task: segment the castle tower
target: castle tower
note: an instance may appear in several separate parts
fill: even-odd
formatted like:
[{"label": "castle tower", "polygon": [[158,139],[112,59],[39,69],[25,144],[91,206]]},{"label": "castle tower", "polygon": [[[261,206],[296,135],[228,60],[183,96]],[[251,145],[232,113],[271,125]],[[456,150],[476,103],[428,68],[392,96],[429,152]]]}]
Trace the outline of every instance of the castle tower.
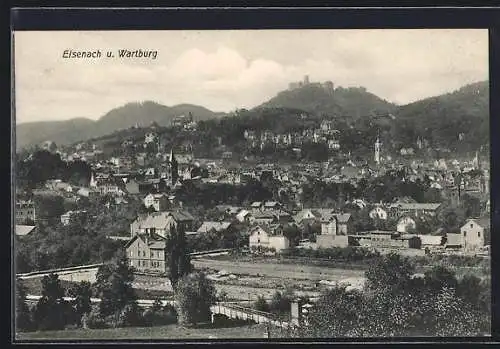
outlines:
[{"label": "castle tower", "polygon": [[310,82],[309,77],[310,76],[306,75],[304,77],[303,85],[308,85]]},{"label": "castle tower", "polygon": [[171,181],[172,185],[175,185],[179,177],[178,170],[178,163],[173,152],[173,150],[172,148],[169,159],[170,167],[170,171]]},{"label": "castle tower", "polygon": [[378,135],[374,146],[374,159],[376,164],[379,165],[380,163],[380,157],[381,143],[379,139],[379,137]]}]

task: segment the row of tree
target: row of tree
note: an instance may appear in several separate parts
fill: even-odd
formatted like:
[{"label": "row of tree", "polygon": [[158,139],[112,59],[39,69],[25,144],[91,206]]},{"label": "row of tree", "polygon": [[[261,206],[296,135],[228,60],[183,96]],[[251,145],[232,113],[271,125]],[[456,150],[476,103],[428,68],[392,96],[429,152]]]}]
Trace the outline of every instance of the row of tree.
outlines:
[{"label": "row of tree", "polygon": [[440,265],[425,273],[425,277],[414,277],[414,265],[397,254],[391,254],[377,260],[367,271],[365,289],[361,291],[349,290],[344,287],[336,287],[324,293],[306,317],[304,326],[299,331],[300,336],[322,338],[353,337],[397,337],[420,336],[475,336],[488,335],[490,331],[491,305],[490,301],[491,291],[489,279],[482,280],[471,274],[458,279],[453,272]]},{"label": "row of tree", "polygon": [[[189,269],[182,268],[178,258],[170,257],[170,264],[171,268],[170,279],[174,289],[175,308],[170,305],[163,306],[161,300],[157,299],[151,308],[143,311],[138,306],[136,293],[132,286],[134,274],[124,253],[115,258],[112,263],[107,263],[98,269],[96,283],[82,282],[75,284],[65,292],[57,275],[51,274],[42,278],[42,294],[35,307],[30,308],[26,300],[27,290],[19,278],[16,283],[16,331],[47,330],[60,330],[70,326],[92,328],[162,325],[179,322],[180,324],[188,326],[201,322],[207,322],[210,318],[210,305],[216,301],[216,291],[210,280],[202,273],[191,273]],[[91,297],[98,297],[100,301],[97,306],[92,305]],[[65,296],[73,297],[70,301],[66,300]],[[177,265],[177,269],[171,267]]]},{"label": "row of tree", "polygon": [[88,185],[91,174],[91,169],[89,164],[84,161],[78,160],[67,162],[62,160],[59,154],[53,153],[46,150],[37,150],[32,153],[30,158],[26,159],[18,158],[16,164],[16,178],[23,187],[34,188],[50,179],[60,179],[75,185]]}]

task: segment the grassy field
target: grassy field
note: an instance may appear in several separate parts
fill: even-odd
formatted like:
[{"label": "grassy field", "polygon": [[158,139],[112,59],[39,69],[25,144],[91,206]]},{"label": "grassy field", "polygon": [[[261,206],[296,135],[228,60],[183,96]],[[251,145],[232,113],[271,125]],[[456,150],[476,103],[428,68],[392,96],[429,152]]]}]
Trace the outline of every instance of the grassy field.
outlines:
[{"label": "grassy field", "polygon": [[153,327],[121,328],[115,329],[82,329],[55,331],[45,331],[26,333],[18,333],[15,340],[57,341],[72,340],[119,340],[123,339],[150,340],[169,340],[190,339],[194,340],[201,339],[262,339],[266,336],[266,326],[256,324],[233,327],[213,328],[185,328],[178,325],[172,325]]}]

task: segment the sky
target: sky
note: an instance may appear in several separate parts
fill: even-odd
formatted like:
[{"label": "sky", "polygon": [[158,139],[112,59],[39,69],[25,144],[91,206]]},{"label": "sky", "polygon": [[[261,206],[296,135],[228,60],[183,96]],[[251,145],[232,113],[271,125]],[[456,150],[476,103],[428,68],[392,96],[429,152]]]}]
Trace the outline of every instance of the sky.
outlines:
[{"label": "sky", "polygon": [[[335,86],[350,87],[364,86],[371,93],[396,104],[405,104],[424,98],[453,91],[466,84],[488,79],[488,30],[455,29],[449,30],[302,30],[157,31],[71,31],[49,32],[23,31],[14,33],[14,48],[16,123],[52,120],[64,120],[79,117],[98,119],[112,109],[128,103],[150,100],[169,106],[184,103],[197,104],[217,112],[227,112],[240,108],[251,108],[264,102],[288,87],[289,82],[301,80],[307,74],[311,82],[332,81]],[[119,49],[157,51],[156,59],[146,58],[117,58]],[[63,58],[63,52],[70,49],[77,51],[101,50],[102,58]],[[116,57],[107,59],[106,51],[111,51]]]}]

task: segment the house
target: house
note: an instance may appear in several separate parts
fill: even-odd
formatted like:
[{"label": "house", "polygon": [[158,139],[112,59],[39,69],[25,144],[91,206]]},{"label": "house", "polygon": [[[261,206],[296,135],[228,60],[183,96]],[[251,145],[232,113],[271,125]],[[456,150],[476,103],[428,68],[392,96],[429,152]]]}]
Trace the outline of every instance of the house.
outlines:
[{"label": "house", "polygon": [[93,198],[98,197],[99,195],[99,191],[93,189],[82,187],[77,191],[77,195],[84,197]]},{"label": "house", "polygon": [[369,217],[373,219],[377,219],[386,220],[388,215],[386,210],[380,206],[375,206],[369,213]]},{"label": "house", "polygon": [[194,218],[188,211],[182,210],[177,210],[171,211],[156,212],[148,214],[143,214],[138,216],[135,221],[131,223],[130,228],[131,237],[137,234],[153,233],[162,237],[166,237],[174,227],[182,229],[185,231],[192,231],[193,229]]},{"label": "house", "polygon": [[46,182],[45,187],[49,189],[59,191],[72,192],[73,190],[72,186],[69,183],[63,182],[60,180],[49,180],[47,181]]},{"label": "house", "polygon": [[34,203],[30,200],[31,201],[22,201],[16,202],[15,211],[15,220],[16,224],[21,224],[32,223],[36,222],[36,214],[35,207]]},{"label": "house", "polygon": [[222,222],[206,221],[202,223],[202,225],[197,229],[197,233],[207,233],[211,231],[220,232],[228,231],[232,223],[228,222]]},{"label": "house", "polygon": [[85,217],[87,212],[85,210],[71,211],[71,210],[61,215],[60,220],[61,218],[61,223],[66,226],[67,225],[69,225],[71,221],[78,217]]},{"label": "house", "polygon": [[439,203],[405,203],[397,202],[399,203],[394,203],[389,206],[389,208],[396,216],[405,215],[412,215],[415,217],[426,215],[435,216],[438,210],[442,205]]},{"label": "house", "polygon": [[422,247],[423,248],[436,249],[442,247],[444,247],[445,241],[445,240],[444,236],[436,235],[426,235],[421,234],[417,235],[420,238]]},{"label": "house", "polygon": [[154,272],[163,273],[167,272],[167,267],[165,261],[165,239],[162,238],[154,234],[135,234],[127,243],[125,246],[126,252],[130,266],[135,268],[136,270],[144,272]]},{"label": "house", "polygon": [[154,194],[150,193],[143,199],[143,203],[146,208],[148,208],[153,207],[157,212],[166,210],[171,206],[167,195],[163,194]]},{"label": "house", "polygon": [[416,223],[414,219],[412,217],[408,216],[403,216],[405,217],[400,218],[397,223],[397,231],[402,233],[406,233],[414,231],[416,228]]},{"label": "house", "polygon": [[465,251],[477,251],[485,246],[484,245],[489,243],[485,237],[488,235],[489,237],[490,223],[489,218],[481,218],[479,219],[468,219],[464,225],[462,226],[460,230],[463,237],[463,247]]},{"label": "house", "polygon": [[373,247],[385,247],[390,246],[390,241],[397,236],[399,236],[399,234],[392,231],[388,231],[374,230],[376,231],[371,231],[360,233],[356,235],[353,235],[353,238],[358,241],[360,246]]},{"label": "house", "polygon": [[28,225],[16,225],[15,228],[15,235],[21,237],[26,236],[35,232],[36,228],[36,226]]},{"label": "house", "polygon": [[339,220],[336,215],[332,215],[327,218],[325,216],[321,223],[321,234],[316,236],[316,243],[317,247],[321,248],[342,247],[348,247],[348,237],[344,228],[339,229]]},{"label": "house", "polygon": [[105,181],[98,185],[97,189],[101,195],[109,195],[107,194],[116,195],[123,195],[124,193],[118,184],[110,180],[106,181]]},{"label": "house", "polygon": [[[336,226],[335,230],[337,235],[345,235],[353,233],[353,225],[351,217],[351,214],[340,213],[336,213],[331,209],[313,208],[311,209],[304,209],[297,214],[294,218],[298,224],[308,224],[317,223],[323,225],[323,224],[327,225],[332,224],[332,217],[336,218],[335,222]],[[325,228],[326,230],[330,229],[326,226],[323,228],[322,226],[322,232]]]},{"label": "house", "polygon": [[282,235],[280,229],[274,229],[270,226],[258,225],[250,230],[249,243],[249,248],[252,250],[258,250],[264,248],[273,249],[277,252],[290,247],[290,241],[286,236]]}]

